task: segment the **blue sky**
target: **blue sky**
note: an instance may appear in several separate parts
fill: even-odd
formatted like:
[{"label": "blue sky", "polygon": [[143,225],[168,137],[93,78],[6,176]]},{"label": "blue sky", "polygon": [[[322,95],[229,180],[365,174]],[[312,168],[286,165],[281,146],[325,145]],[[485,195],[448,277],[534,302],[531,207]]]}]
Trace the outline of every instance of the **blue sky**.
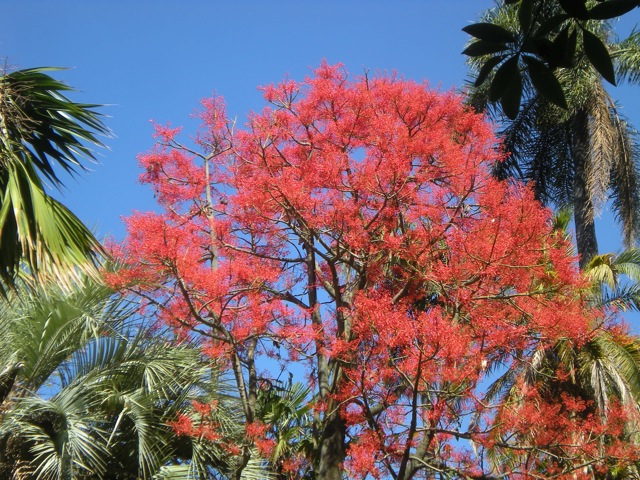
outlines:
[{"label": "blue sky", "polygon": [[[68,181],[63,201],[101,237],[112,235],[121,239],[125,232],[120,219],[135,210],[149,210],[155,206],[149,188],[136,184],[139,173],[136,156],[152,147],[150,119],[185,126],[185,133],[193,132],[197,123],[188,116],[198,107],[199,100],[215,93],[225,97],[230,115],[236,116],[241,124],[249,111],[261,109],[264,104],[256,87],[281,80],[285,74],[294,79],[302,79],[325,58],[331,63],[342,62],[351,73],[394,71],[412,80],[428,80],[431,86],[446,90],[464,85],[466,70],[461,52],[468,37],[460,29],[475,20],[482,11],[493,3],[489,0],[366,0],[314,0],[165,1],[85,0],[0,0],[4,16],[0,33],[0,55],[10,67],[58,66],[71,68],[55,75],[81,91],[72,98],[81,102],[110,104],[101,110],[110,117],[105,120],[116,136],[104,140],[109,149],[100,151],[101,164],[92,167],[92,174]],[[636,87],[612,90],[635,125],[640,127],[640,98]],[[606,212],[599,226],[601,251],[619,249],[618,233]],[[640,16],[634,10],[620,27],[627,32],[634,23],[640,23]]]}]

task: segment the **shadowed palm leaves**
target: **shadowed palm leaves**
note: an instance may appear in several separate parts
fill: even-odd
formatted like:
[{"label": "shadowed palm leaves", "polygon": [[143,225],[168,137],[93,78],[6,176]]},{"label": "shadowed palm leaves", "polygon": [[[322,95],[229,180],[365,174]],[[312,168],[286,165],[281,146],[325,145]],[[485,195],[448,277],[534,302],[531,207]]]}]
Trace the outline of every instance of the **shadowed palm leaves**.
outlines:
[{"label": "shadowed palm leaves", "polygon": [[[472,90],[470,102],[478,109],[485,110],[504,127],[501,133],[506,149],[510,154],[506,161],[496,166],[496,174],[502,178],[513,177],[526,181],[533,181],[537,197],[543,202],[561,206],[571,206],[574,210],[577,244],[583,268],[598,251],[593,218],[607,199],[611,198],[614,211],[623,229],[625,243],[629,248],[637,241],[640,230],[639,157],[637,133],[620,114],[618,106],[605,90],[600,76],[580,49],[579,41],[574,67],[557,71],[568,105],[567,111],[558,107],[539,94],[532,86],[530,78],[525,75],[522,107],[513,121],[503,115],[500,109],[490,104],[488,82]],[[590,31],[598,32],[612,54],[619,78],[636,83],[640,78],[640,37],[637,32],[619,44],[610,40],[613,34],[609,23],[590,20]],[[515,7],[506,5],[490,10],[482,20],[500,25],[517,35],[518,27]],[[526,61],[521,66],[524,72],[529,72]],[[558,12],[550,11],[548,17]]]},{"label": "shadowed palm leaves", "polygon": [[158,478],[203,479],[228,470],[230,461],[219,446],[203,439],[176,436],[170,425],[179,414],[193,415],[192,401],[196,399],[205,402],[217,398],[219,405],[216,414],[228,427],[230,437],[244,432],[239,413],[234,413],[235,399],[223,394],[224,383],[218,378],[215,390],[206,391],[202,384],[216,370],[203,361],[196,348],[166,340],[160,331],[152,337],[147,330],[131,323],[130,314],[121,301],[113,299],[108,288],[87,281],[70,292],[53,286],[41,287],[36,290],[21,289],[11,295],[10,302],[0,303],[1,326],[0,365],[24,364],[0,407],[0,478],[16,480],[47,479],[116,479],[120,480]]},{"label": "shadowed palm leaves", "polygon": [[10,286],[23,261],[32,274],[47,273],[64,280],[64,274],[79,268],[87,273],[95,274],[94,259],[103,250],[90,231],[63,205],[45,192],[45,181],[60,189],[63,183],[54,169],[59,168],[71,174],[84,169],[81,159],[95,160],[89,145],[102,146],[96,135],[109,133],[95,109],[98,105],[75,103],[62,94],[73,89],[45,74],[52,68],[36,68],[0,74],[0,278]]}]

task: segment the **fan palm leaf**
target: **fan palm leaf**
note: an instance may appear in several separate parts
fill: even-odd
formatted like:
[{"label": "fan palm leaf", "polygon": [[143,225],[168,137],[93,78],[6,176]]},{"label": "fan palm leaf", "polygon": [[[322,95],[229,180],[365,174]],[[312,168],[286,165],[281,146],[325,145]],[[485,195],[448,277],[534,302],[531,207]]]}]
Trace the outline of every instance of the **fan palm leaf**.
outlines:
[{"label": "fan palm leaf", "polygon": [[160,330],[152,337],[139,318],[131,317],[132,309],[122,299],[114,298],[110,289],[87,278],[80,284],[74,283],[74,290],[56,285],[21,287],[10,293],[10,301],[0,302],[0,313],[5,320],[0,326],[3,341],[0,345],[0,363],[7,365],[24,364],[8,393],[0,414],[0,477],[24,480],[86,478],[150,479],[166,465],[187,465],[199,475],[185,478],[210,478],[211,471],[223,474],[231,469],[234,460],[222,447],[207,440],[178,437],[170,427],[179,415],[194,415],[192,401],[208,402],[217,399],[216,419],[228,432],[228,438],[242,438],[244,430],[236,399],[223,393],[224,379],[218,378],[217,390],[207,389],[204,384],[213,368],[192,344],[171,342]]}]

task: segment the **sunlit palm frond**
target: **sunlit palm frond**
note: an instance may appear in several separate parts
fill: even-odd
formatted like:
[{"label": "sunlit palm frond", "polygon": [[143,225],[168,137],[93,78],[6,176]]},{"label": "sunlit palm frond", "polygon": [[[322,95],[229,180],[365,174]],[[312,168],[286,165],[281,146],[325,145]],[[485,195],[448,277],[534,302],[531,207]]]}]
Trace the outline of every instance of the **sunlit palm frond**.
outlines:
[{"label": "sunlit palm frond", "polygon": [[640,282],[640,248],[631,248],[622,251],[616,255],[613,264],[618,274],[624,275],[634,282]]},{"label": "sunlit palm frond", "polygon": [[[199,480],[204,477],[198,475],[190,464],[184,465],[168,465],[161,467],[159,471],[154,475],[153,480]],[[216,476],[211,478],[217,478]]]},{"label": "sunlit palm frond", "polygon": [[48,400],[33,396],[23,398],[18,401],[6,425],[1,426],[17,441],[24,444],[30,454],[30,461],[38,478],[65,479],[75,477],[74,472],[93,473],[99,476],[104,470],[107,453],[105,443],[102,438],[103,433],[96,429],[98,418],[90,412],[96,412],[97,402],[77,389],[67,389]]},{"label": "sunlit palm frond", "polygon": [[625,250],[618,254],[603,254],[593,257],[585,268],[585,274],[593,283],[593,303],[602,306],[611,306],[623,310],[638,309],[640,298],[640,249],[635,248]]},{"label": "sunlit palm frond", "polygon": [[631,83],[637,84],[640,80],[640,30],[635,29],[628,38],[618,43],[613,51],[612,56],[615,61],[616,73],[616,77],[623,79]]},{"label": "sunlit palm frond", "polygon": [[612,169],[615,162],[618,131],[611,114],[612,101],[601,83],[595,81],[588,104],[589,112],[589,128],[590,132],[589,139],[589,160],[586,165],[585,174],[588,194],[596,214],[600,212],[607,199]]},{"label": "sunlit palm frond", "polygon": [[25,365],[25,376],[29,379],[24,384],[25,389],[31,391],[39,390],[55,370],[59,368],[72,353],[84,347],[89,340],[98,338],[108,330],[123,322],[130,313],[123,308],[119,302],[111,300],[112,292],[108,287],[85,279],[84,283],[76,284],[75,290],[70,291],[57,285],[50,285],[21,290],[12,294],[9,301],[0,303],[0,309],[5,317],[15,319],[0,326],[5,341],[0,352],[18,356]]},{"label": "sunlit palm frond", "polygon": [[74,89],[51,77],[47,72],[61,71],[60,68],[45,67],[20,70],[2,74],[0,78],[0,107],[3,143],[11,145],[11,149],[33,166],[49,181],[58,186],[63,185],[55,170],[56,165],[71,174],[86,169],[82,160],[96,161],[92,146],[103,147],[97,135],[106,135],[110,133],[101,120],[101,114],[94,110],[101,105],[74,102],[65,96],[63,92],[70,92]]},{"label": "sunlit palm frond", "polygon": [[622,286],[613,291],[606,291],[603,293],[601,301],[602,305],[614,307],[622,311],[634,310],[640,312],[640,285],[636,284],[631,284],[629,285]]},{"label": "sunlit palm frond", "polygon": [[56,276],[59,281],[65,281],[65,275],[78,269],[96,276],[95,260],[103,251],[99,243],[83,223],[65,207],[46,193],[44,180],[59,188],[63,183],[54,168],[61,168],[69,174],[85,168],[81,160],[95,160],[91,146],[103,146],[96,136],[109,134],[95,109],[97,105],[75,103],[61,93],[72,89],[44,73],[56,69],[41,68],[16,71],[0,75],[0,279],[9,286],[24,261],[30,274]]},{"label": "sunlit palm frond", "polygon": [[614,398],[636,409],[640,400],[640,345],[636,339],[630,338],[624,341],[617,339],[606,333],[601,333],[579,351],[577,361],[580,368],[580,373],[590,385],[594,392],[594,397],[601,412],[606,412],[609,399]]},{"label": "sunlit palm frond", "polygon": [[614,265],[614,254],[608,253],[595,256],[592,258],[585,268],[585,273],[591,280],[598,289],[603,284],[611,288],[616,288],[618,281],[618,273]]},{"label": "sunlit palm frond", "polygon": [[268,470],[268,466],[265,458],[256,449],[252,449],[250,453],[250,457],[249,461],[242,471],[240,480],[274,480],[277,478],[273,473]]}]

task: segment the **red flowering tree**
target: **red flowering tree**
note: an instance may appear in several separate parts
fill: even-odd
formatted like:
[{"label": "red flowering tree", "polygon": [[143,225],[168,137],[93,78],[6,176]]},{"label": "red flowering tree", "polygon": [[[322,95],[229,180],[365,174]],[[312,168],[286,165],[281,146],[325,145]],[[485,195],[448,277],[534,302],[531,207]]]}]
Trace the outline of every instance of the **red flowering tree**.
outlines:
[{"label": "red flowering tree", "polygon": [[[529,371],[533,357],[559,344],[580,346],[606,323],[583,302],[585,287],[562,237],[551,232],[548,211],[540,208],[527,188],[497,182],[487,171],[500,158],[491,128],[482,117],[466,109],[457,96],[430,91],[423,85],[387,76],[351,79],[341,67],[323,64],[310,79],[263,88],[269,105],[240,128],[228,120],[221,98],[205,99],[194,147],[178,141],[179,129],[157,126],[157,147],[140,157],[143,181],[153,187],[162,213],[137,213],[127,220],[129,236],[116,253],[125,267],[112,281],[140,295],[144,308],[154,307],[158,321],[173,326],[180,335],[199,337],[203,353],[215,359],[234,376],[246,423],[246,437],[227,450],[236,456],[236,478],[256,447],[267,458],[274,441],[273,426],[260,417],[259,392],[285,369],[313,388],[312,451],[279,460],[279,474],[300,478],[306,470],[319,479],[388,478],[578,476],[604,468],[613,461],[622,466],[636,458],[634,449],[626,447],[628,412],[610,405],[608,417],[595,413],[589,400],[568,389],[548,387],[570,382],[572,371],[558,358],[541,386],[517,372]],[[505,372],[513,372],[507,392],[487,394],[488,384]]]}]

